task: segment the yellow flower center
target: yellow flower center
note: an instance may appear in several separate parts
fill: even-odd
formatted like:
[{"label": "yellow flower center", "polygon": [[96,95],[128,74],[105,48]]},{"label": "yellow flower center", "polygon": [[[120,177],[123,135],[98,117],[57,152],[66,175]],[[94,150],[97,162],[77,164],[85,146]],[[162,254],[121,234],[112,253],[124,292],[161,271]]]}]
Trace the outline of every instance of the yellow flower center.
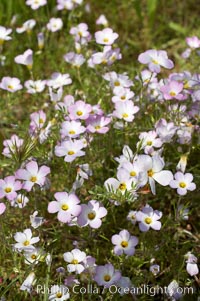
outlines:
[{"label": "yellow flower center", "polygon": [[127,118],[129,115],[126,113],[125,112],[122,116],[123,118]]},{"label": "yellow flower center", "polygon": [[76,153],[73,151],[68,151],[68,155],[74,155]]},{"label": "yellow flower center", "polygon": [[83,114],[83,112],[82,111],[78,111],[76,112],[78,116],[84,115]]},{"label": "yellow flower center", "polygon": [[68,211],[69,207],[67,204],[63,204],[61,208],[62,208],[62,210],[66,211],[67,209]]},{"label": "yellow flower center", "polygon": [[30,180],[30,181],[34,183],[35,182],[37,181],[37,177],[36,176],[32,176]]},{"label": "yellow flower center", "polygon": [[159,62],[153,59],[152,62],[153,63],[157,65],[158,63]]},{"label": "yellow flower center", "polygon": [[125,96],[121,96],[121,100],[125,100],[127,98]]},{"label": "yellow flower center", "polygon": [[8,88],[12,90],[15,88],[11,85],[8,85]]},{"label": "yellow flower center", "polygon": [[91,211],[88,215],[88,217],[91,221],[92,220],[95,218],[96,214],[92,212]]},{"label": "yellow flower center", "polygon": [[45,123],[44,122],[44,121],[41,117],[39,120],[39,124]]},{"label": "yellow flower center", "polygon": [[9,187],[6,187],[5,190],[6,193],[9,193],[13,190]]},{"label": "yellow flower center", "polygon": [[135,171],[131,171],[130,174],[130,176],[134,177],[135,175],[136,177],[136,172]]},{"label": "yellow flower center", "polygon": [[56,295],[57,298],[61,298],[63,296],[61,292],[58,292]]},{"label": "yellow flower center", "polygon": [[145,143],[149,146],[153,145],[152,144],[152,140],[151,142],[150,140]]},{"label": "yellow flower center", "polygon": [[103,41],[104,43],[108,43],[109,41],[109,39],[108,38],[104,38]]},{"label": "yellow flower center", "polygon": [[148,170],[147,175],[148,173],[148,177],[152,177],[154,173],[152,169],[150,170]]},{"label": "yellow flower center", "polygon": [[184,182],[180,182],[179,185],[181,188],[185,188],[186,186],[186,184]]},{"label": "yellow flower center", "polygon": [[73,264],[78,264],[78,260],[76,259],[74,259],[70,262]]},{"label": "yellow flower center", "polygon": [[70,130],[69,133],[70,135],[74,135],[76,132],[74,130]]},{"label": "yellow flower center", "polygon": [[173,96],[171,97],[176,96],[176,93],[172,91],[168,94],[170,94],[170,96]]},{"label": "yellow flower center", "polygon": [[128,246],[128,242],[126,241],[122,241],[121,244],[122,247],[125,248]]},{"label": "yellow flower center", "polygon": [[95,125],[95,129],[98,130],[101,128],[98,124],[96,127]]},{"label": "yellow flower center", "polygon": [[27,246],[30,245],[30,241],[26,240],[23,244],[25,245],[23,246]]},{"label": "yellow flower center", "polygon": [[120,191],[121,190],[125,190],[127,186],[126,185],[125,183],[121,183],[119,186]]},{"label": "yellow flower center", "polygon": [[119,81],[115,81],[114,84],[114,86],[120,86],[120,82]]},{"label": "yellow flower center", "polygon": [[145,221],[146,224],[151,224],[152,223],[152,219],[150,217],[146,217],[144,221]]},{"label": "yellow flower center", "polygon": [[102,59],[102,64],[105,64],[103,65],[107,64],[107,60],[105,58],[103,61]]},{"label": "yellow flower center", "polygon": [[104,281],[109,282],[111,278],[110,275],[105,275],[104,277]]},{"label": "yellow flower center", "polygon": [[186,81],[183,87],[185,88],[183,89],[189,89],[190,87],[189,83]]},{"label": "yellow flower center", "polygon": [[36,255],[34,254],[32,254],[31,257],[34,261],[36,259]]},{"label": "yellow flower center", "polygon": [[23,202],[22,198],[18,198],[17,201],[18,203],[22,203]]}]

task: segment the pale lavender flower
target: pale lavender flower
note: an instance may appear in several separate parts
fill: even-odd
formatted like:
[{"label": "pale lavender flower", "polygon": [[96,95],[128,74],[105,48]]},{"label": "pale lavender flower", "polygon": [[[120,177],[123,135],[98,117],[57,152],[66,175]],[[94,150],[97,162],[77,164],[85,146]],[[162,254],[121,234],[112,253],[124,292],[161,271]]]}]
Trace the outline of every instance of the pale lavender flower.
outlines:
[{"label": "pale lavender flower", "polygon": [[186,95],[185,95],[181,93],[183,89],[184,85],[183,84],[173,80],[174,81],[171,81],[167,84],[162,86],[160,89],[163,94],[164,99],[169,100],[173,99],[182,100],[186,99]]},{"label": "pale lavender flower", "polygon": [[3,141],[4,148],[2,154],[7,157],[10,158],[12,157],[12,154],[14,154],[18,152],[23,144],[24,140],[19,138],[18,136],[14,134],[14,135],[11,136],[11,138]]},{"label": "pale lavender flower", "polygon": [[75,41],[80,43],[80,45],[84,45],[88,43],[90,41],[91,37],[91,36],[88,30],[88,25],[85,23],[81,23],[76,26],[77,27],[72,27],[70,30],[70,34],[74,36],[75,40]]},{"label": "pale lavender flower", "polygon": [[144,132],[140,133],[139,138],[141,140],[137,143],[137,147],[141,146],[141,149],[144,149],[145,154],[152,154],[154,152],[154,148],[160,148],[162,145],[163,144],[162,141],[157,135],[156,131],[151,131],[147,132]]},{"label": "pale lavender flower", "polygon": [[92,63],[95,65],[100,65],[98,64],[107,65],[112,65],[116,60],[120,60],[122,57],[121,53],[119,48],[112,49],[112,47],[110,46],[105,46],[103,50],[103,52],[98,52],[93,54],[91,58]]},{"label": "pale lavender flower", "polygon": [[5,212],[6,208],[5,204],[1,202],[0,203],[0,215],[1,215]]},{"label": "pale lavender flower", "polygon": [[67,10],[72,10],[77,6],[82,4],[83,0],[57,0],[57,9],[60,10],[66,9]]},{"label": "pale lavender flower", "polygon": [[187,266],[186,264],[186,269],[189,275],[192,276],[197,275],[199,273],[199,269],[197,263],[197,257],[196,257],[190,252],[189,252],[185,255]]},{"label": "pale lavender flower", "polygon": [[117,74],[116,72],[112,71],[113,72],[109,72],[105,74],[104,74],[103,78],[111,83],[110,84],[110,85],[113,90],[115,87],[119,87],[119,86],[123,87],[128,88],[132,86],[133,86],[133,81],[129,79],[129,78],[126,73],[122,74]]},{"label": "pale lavender flower", "polygon": [[72,81],[69,74],[68,73],[64,74],[58,72],[54,72],[51,76],[51,79],[46,81],[48,86],[54,88],[52,89],[57,89],[64,86],[68,85],[72,83]]},{"label": "pale lavender flower", "polygon": [[112,98],[112,102],[115,103],[119,101],[124,102],[128,100],[131,100],[134,96],[135,95],[133,91],[132,92],[129,88],[125,88],[120,86],[119,87],[115,87],[113,90],[114,96]]},{"label": "pale lavender flower", "polygon": [[138,243],[138,238],[134,236],[131,236],[129,232],[126,230],[122,230],[117,234],[113,235],[111,239],[112,243],[113,244],[115,245],[114,249],[114,253],[117,255],[122,255],[123,253],[129,256],[132,256],[135,252],[135,247]]},{"label": "pale lavender flower", "polygon": [[6,90],[13,93],[17,91],[22,89],[23,88],[21,84],[19,79],[14,77],[13,78],[9,77],[3,77],[0,84],[0,88],[4,90]]},{"label": "pale lavender flower", "polygon": [[77,101],[72,105],[68,107],[69,117],[73,120],[79,119],[84,120],[88,118],[90,113],[92,110],[92,108],[90,104],[88,104],[81,100],[80,100],[78,101]]},{"label": "pale lavender flower", "polygon": [[133,101],[129,100],[125,101],[127,102],[121,102],[119,101],[115,103],[115,109],[113,113],[113,116],[118,117],[116,118],[122,119],[128,122],[132,122],[135,117],[134,115],[139,111],[139,107],[134,105]]},{"label": "pale lavender flower", "polygon": [[119,281],[121,277],[121,273],[119,270],[115,270],[113,265],[109,263],[103,266],[97,266],[96,269],[96,273],[94,277],[94,281],[96,281],[98,285],[106,287],[109,287]]},{"label": "pale lavender flower", "polygon": [[109,127],[107,125],[111,122],[111,118],[98,115],[93,115],[95,116],[91,116],[86,120],[87,130],[87,131],[91,133],[95,133],[95,132],[100,134],[104,134],[109,131]]},{"label": "pale lavender flower", "polygon": [[36,21],[34,19],[30,19],[26,21],[26,23],[25,21],[21,27],[17,27],[16,30],[16,32],[20,34],[24,32],[30,33],[35,25],[36,25]]},{"label": "pale lavender flower", "polygon": [[143,211],[138,211],[136,214],[136,218],[139,223],[139,227],[142,232],[146,232],[147,231],[151,228],[158,231],[159,230],[161,229],[161,223],[159,220],[162,216],[162,212],[161,212],[157,210],[154,211],[153,208],[148,205],[147,205],[141,210]]},{"label": "pale lavender flower", "polygon": [[77,68],[79,68],[85,61],[85,59],[83,55],[81,54],[77,54],[73,52],[70,52],[65,55],[64,56],[64,60],[68,63],[69,63],[73,66]]},{"label": "pale lavender flower", "polygon": [[97,31],[95,34],[95,39],[97,44],[108,45],[112,45],[114,42],[119,36],[117,33],[113,32],[114,31],[110,28],[106,28],[101,31]]},{"label": "pale lavender flower", "polygon": [[168,123],[165,119],[161,118],[155,125],[156,131],[158,135],[164,143],[168,142],[169,143],[175,134],[177,129],[177,128],[172,121]]},{"label": "pale lavender flower", "polygon": [[140,63],[144,64],[148,64],[149,70],[152,72],[159,73],[161,70],[161,66],[167,68],[167,69],[171,69],[174,67],[174,63],[169,59],[168,60],[167,52],[162,50],[159,50],[151,49],[139,55],[138,60]]},{"label": "pale lavender flower", "polygon": [[31,49],[27,49],[29,50],[26,50],[23,54],[16,56],[14,60],[17,64],[21,64],[27,66],[27,67],[30,71],[32,69],[33,61],[33,51]]},{"label": "pale lavender flower", "polygon": [[85,127],[81,125],[81,122],[76,120],[71,120],[73,121],[65,121],[61,124],[61,128],[60,132],[62,140],[63,139],[68,137],[73,138],[75,138],[80,137],[78,136],[86,131],[86,129]]},{"label": "pale lavender flower", "polygon": [[30,124],[29,130],[30,134],[35,134],[42,129],[46,121],[46,113],[42,110],[40,110],[40,111],[32,113],[30,116],[31,121]]},{"label": "pale lavender flower", "polygon": [[169,184],[171,188],[173,188],[177,189],[177,192],[178,194],[183,196],[187,194],[187,190],[192,191],[194,191],[196,188],[196,184],[192,182],[193,180],[193,175],[190,173],[183,174],[182,172],[177,172],[174,176],[175,179],[171,181],[170,182]]},{"label": "pale lavender flower", "polygon": [[47,0],[26,0],[26,5],[30,6],[32,8],[30,9],[36,10],[42,6],[46,5],[47,4]]},{"label": "pale lavender flower", "polygon": [[8,200],[13,201],[17,196],[17,192],[15,191],[19,191],[22,187],[22,185],[20,181],[16,181],[16,180],[15,176],[8,176],[3,179],[0,179],[0,199],[4,197],[6,197]]},{"label": "pale lavender flower", "polygon": [[89,204],[82,204],[81,207],[81,212],[79,216],[78,217],[77,222],[79,226],[83,227],[88,225],[92,228],[98,229],[97,228],[101,227],[102,222],[101,219],[107,215],[107,211],[100,203],[95,200],[92,200],[87,203]]},{"label": "pale lavender flower", "polygon": [[59,157],[64,157],[64,161],[67,162],[71,162],[77,158],[85,155],[85,152],[81,150],[85,147],[85,146],[82,140],[73,140],[75,141],[70,140],[68,141],[62,141],[61,144],[56,146],[55,149],[55,155]]},{"label": "pale lavender flower", "polygon": [[186,38],[186,42],[189,47],[193,49],[200,48],[200,39],[196,36],[192,36],[194,37],[188,37]]},{"label": "pale lavender flower", "polygon": [[81,210],[81,206],[79,205],[80,201],[76,195],[74,194],[69,194],[66,192],[58,192],[54,194],[56,201],[53,201],[49,203],[48,208],[48,212],[51,213],[58,213],[57,216],[58,220],[64,223],[68,223],[71,222],[72,219],[80,214]]},{"label": "pale lavender flower", "polygon": [[26,191],[31,191],[32,187],[36,184],[38,184],[41,188],[45,183],[46,177],[50,172],[50,168],[44,165],[39,168],[37,162],[33,161],[30,161],[30,162],[26,164],[26,168],[24,169],[18,169],[15,174],[16,178],[24,181],[23,185],[23,189],[28,190]]}]

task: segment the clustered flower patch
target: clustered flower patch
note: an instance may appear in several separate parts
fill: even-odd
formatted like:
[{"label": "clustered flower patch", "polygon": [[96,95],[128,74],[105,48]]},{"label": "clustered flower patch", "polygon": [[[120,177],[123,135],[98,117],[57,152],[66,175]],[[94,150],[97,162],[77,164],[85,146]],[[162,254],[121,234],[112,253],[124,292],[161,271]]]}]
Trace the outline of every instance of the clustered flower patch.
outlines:
[{"label": "clustered flower patch", "polygon": [[[186,70],[179,71],[174,58],[165,50],[149,49],[137,54],[138,58],[135,62],[138,74],[123,72],[123,51],[120,47],[120,34],[108,24],[106,17],[102,14],[96,21],[96,31],[92,31],[84,19],[83,0],[57,0],[56,5],[48,14],[48,20],[35,18],[24,20],[21,26],[17,23],[11,28],[0,26],[0,52],[6,59],[6,65],[1,62],[4,75],[0,79],[0,88],[3,102],[7,103],[7,107],[1,106],[6,122],[10,124],[10,130],[3,132],[0,189],[0,207],[1,233],[6,245],[2,247],[2,255],[7,256],[0,270],[0,283],[4,300],[81,300],[83,293],[86,301],[96,293],[103,300],[110,300],[115,287],[115,299],[133,300],[143,300],[145,287],[157,288],[157,295],[161,297],[159,289],[167,288],[161,293],[170,300],[178,300],[188,294],[179,288],[188,287],[195,295],[200,282],[198,265],[199,239],[197,232],[195,208],[199,190],[199,169],[192,153],[199,149],[200,75]],[[181,55],[183,59],[189,59],[200,46],[198,36],[186,38],[187,49]],[[39,13],[49,7],[47,0],[28,0],[24,2],[30,11]],[[28,38],[26,43],[18,46],[12,59],[7,56],[9,44],[22,39],[25,34]],[[9,120],[13,105],[18,113]],[[13,65],[18,72],[10,72],[8,67]],[[142,294],[138,293],[137,288],[141,288]],[[55,54],[58,48],[60,55]]]}]

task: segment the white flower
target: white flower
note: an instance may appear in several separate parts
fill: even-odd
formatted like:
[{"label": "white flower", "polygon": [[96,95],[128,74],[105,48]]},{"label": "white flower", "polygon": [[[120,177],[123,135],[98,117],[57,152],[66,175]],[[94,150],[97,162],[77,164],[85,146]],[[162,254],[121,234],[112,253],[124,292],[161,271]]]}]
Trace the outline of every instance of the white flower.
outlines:
[{"label": "white flower", "polygon": [[63,23],[62,19],[58,18],[51,18],[48,23],[47,25],[47,29],[52,32],[55,32],[61,29],[62,29],[63,25]]},{"label": "white flower", "polygon": [[7,77],[3,77],[1,82],[0,84],[0,88],[8,91],[13,93],[17,91],[22,89],[22,86],[19,79],[14,77],[15,78]]},{"label": "white flower", "polygon": [[38,212],[39,211],[35,211],[31,216],[30,214],[30,220],[31,226],[35,229],[36,229],[43,224],[45,220],[44,221],[44,217],[39,217],[37,216]]},{"label": "white flower", "polygon": [[35,273],[33,272],[31,272],[22,284],[20,288],[20,290],[26,291],[30,293],[31,292],[33,283],[35,279]]},{"label": "white flower", "polygon": [[14,59],[17,64],[19,64],[26,65],[28,69],[32,69],[33,61],[33,51],[30,49],[27,50],[22,54],[15,57],[15,59]]},{"label": "white flower", "polygon": [[69,289],[66,286],[62,285],[54,285],[52,286],[51,287],[51,291],[49,296],[49,300],[52,301],[61,301],[68,300],[70,297],[69,293]]},{"label": "white flower", "polygon": [[44,80],[39,80],[35,81],[31,80],[29,80],[24,83],[24,84],[27,89],[27,93],[31,94],[40,93],[45,89],[46,81]]},{"label": "white flower", "polygon": [[67,252],[63,254],[64,260],[68,263],[67,268],[68,272],[76,272],[78,274],[82,273],[84,270],[85,269],[83,261],[86,259],[86,253],[81,251],[78,249],[74,249],[70,252]]},{"label": "white flower", "polygon": [[40,259],[43,252],[42,251],[40,248],[33,248],[32,250],[28,250],[26,251],[25,249],[24,255],[25,259],[25,263],[29,265],[31,264],[35,264],[34,265],[38,263]]},{"label": "white flower", "polygon": [[22,27],[20,27],[16,28],[16,32],[20,34],[26,31],[28,33],[30,33],[33,28],[36,24],[36,21],[34,19],[30,19],[23,23]]},{"label": "white flower", "polygon": [[106,28],[101,31],[97,31],[95,34],[96,43],[98,44],[107,45],[112,45],[114,42],[119,36],[117,33],[113,32],[114,31],[110,28]]},{"label": "white flower", "polygon": [[47,4],[47,0],[27,0],[26,3],[26,5],[30,6],[33,10],[37,10],[38,8]]},{"label": "white flower", "polygon": [[18,194],[16,198],[12,201],[11,200],[11,205],[15,207],[24,208],[29,201],[28,197],[26,197],[26,196],[22,194]]},{"label": "white flower", "polygon": [[186,269],[189,275],[192,276],[196,275],[200,272],[199,271],[197,264],[197,257],[196,257],[190,252],[188,252],[185,256],[187,260],[186,259],[187,266],[186,264]]},{"label": "white flower", "polygon": [[129,100],[122,102],[119,101],[115,103],[115,109],[113,113],[113,116],[118,117],[116,118],[122,119],[128,122],[132,122],[134,118],[134,114],[138,112],[139,111],[139,107],[134,105],[133,101]]},{"label": "white flower", "polygon": [[103,25],[105,28],[108,24],[108,21],[105,16],[106,15],[101,14],[103,15],[100,15],[96,21],[96,24],[99,25]]},{"label": "white flower", "polygon": [[4,42],[5,41],[11,40],[12,39],[9,35],[12,31],[12,29],[6,29],[5,27],[1,26],[0,27],[0,44],[1,46]]},{"label": "white flower", "polygon": [[62,74],[58,72],[56,72],[51,75],[51,79],[47,81],[47,84],[48,86],[53,88],[54,89],[59,89],[59,88],[72,83],[72,81],[69,75],[70,74]]},{"label": "white flower", "polygon": [[155,186],[155,181],[159,183],[160,185],[165,186],[169,185],[169,184],[173,178],[173,175],[171,171],[166,170],[162,170],[165,164],[163,159],[158,155],[153,155],[155,156],[151,157],[147,155],[140,155],[139,154],[138,159],[141,165],[141,168],[142,170],[147,172],[146,177],[147,175],[147,181],[148,179],[151,189],[152,193],[154,194],[156,193]]},{"label": "white flower", "polygon": [[34,247],[32,245],[38,242],[41,239],[38,237],[32,237],[32,232],[30,228],[26,229],[22,232],[18,232],[14,235],[14,239],[18,242],[14,245],[14,248],[20,251],[25,250],[32,250]]}]

